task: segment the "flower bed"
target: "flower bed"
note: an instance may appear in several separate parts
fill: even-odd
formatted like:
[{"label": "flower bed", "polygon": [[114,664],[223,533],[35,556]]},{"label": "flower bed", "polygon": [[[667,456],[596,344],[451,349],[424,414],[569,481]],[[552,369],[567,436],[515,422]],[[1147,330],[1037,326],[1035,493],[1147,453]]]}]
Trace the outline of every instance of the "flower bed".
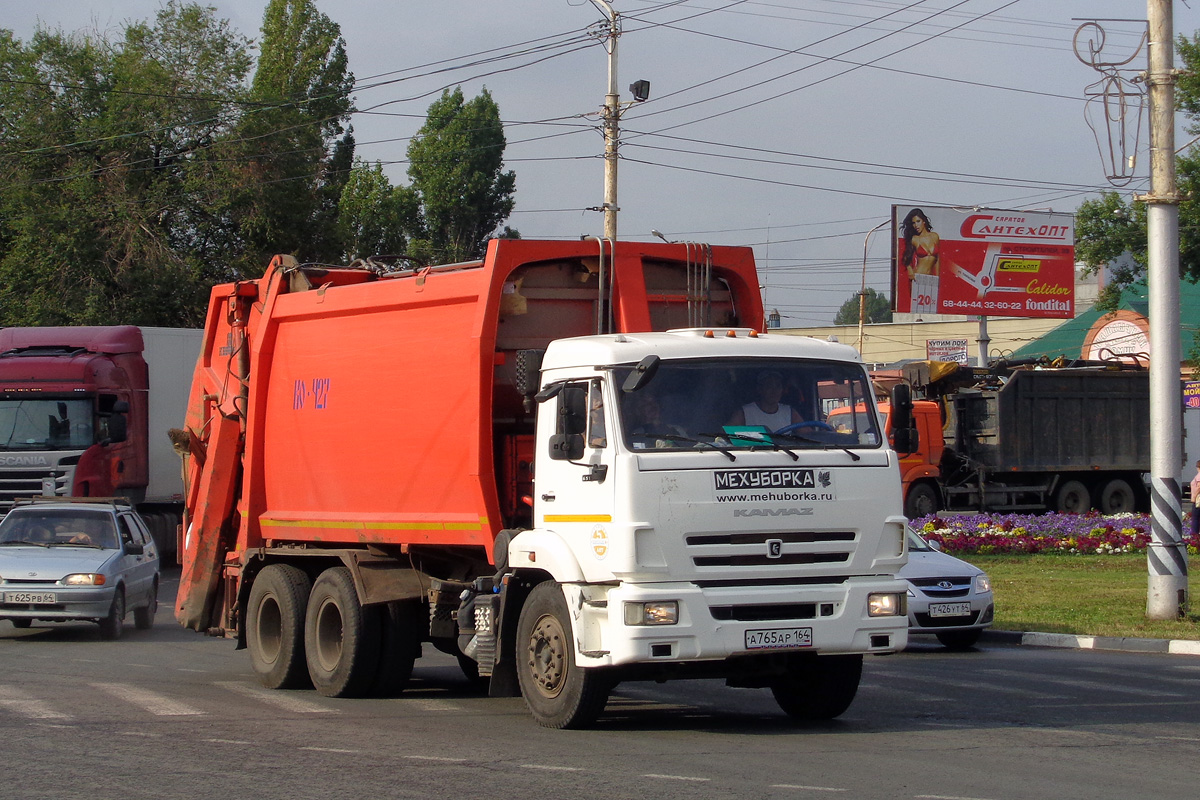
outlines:
[{"label": "flower bed", "polygon": [[[927,540],[939,542],[946,552],[958,554],[1111,554],[1144,552],[1150,540],[1150,516],[1142,514],[1101,515],[1097,513],[1079,514],[996,514],[983,513],[924,517],[912,520],[912,527]],[[1200,537],[1189,536],[1186,516],[1183,537],[1189,554],[1200,554]]]}]

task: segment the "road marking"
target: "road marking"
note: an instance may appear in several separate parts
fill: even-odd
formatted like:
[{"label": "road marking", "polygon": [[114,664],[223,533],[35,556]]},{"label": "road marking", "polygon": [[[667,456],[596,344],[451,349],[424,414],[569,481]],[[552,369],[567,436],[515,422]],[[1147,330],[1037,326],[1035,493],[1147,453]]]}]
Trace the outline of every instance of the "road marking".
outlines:
[{"label": "road marking", "polygon": [[448,701],[433,699],[409,699],[400,701],[407,705],[411,705],[425,712],[462,712],[463,708]]},{"label": "road marking", "polygon": [[696,782],[710,782],[710,778],[690,776],[659,774],[643,774],[642,777],[669,780]]},{"label": "road marking", "polygon": [[71,715],[55,710],[43,701],[12,687],[0,686],[0,707],[27,718],[40,720],[55,719],[62,720],[71,719]]},{"label": "road marking", "polygon": [[217,738],[206,738],[201,740],[202,741],[210,743],[238,745],[248,745],[252,744],[250,741]]},{"label": "road marking", "polygon": [[323,706],[315,702],[283,692],[267,689],[233,681],[219,681],[214,685],[242,695],[277,707],[283,710],[298,713],[337,713],[336,709]]},{"label": "road marking", "polygon": [[1161,740],[1195,742],[1200,742],[1200,738],[1196,737],[1176,736],[1156,736],[1155,739]]},{"label": "road marking", "polygon": [[563,771],[568,772],[583,771],[583,768],[564,766],[529,764],[522,764],[521,767],[524,768],[549,771]]},{"label": "road marking", "polygon": [[776,784],[768,788],[788,789],[808,791],[831,792],[844,792],[848,790],[844,788],[802,785]]},{"label": "road marking", "polygon": [[309,746],[307,746],[298,748],[301,750],[319,752],[345,754],[356,754],[360,752],[356,750]]},{"label": "road marking", "polygon": [[440,762],[459,763],[465,762],[468,759],[462,758],[428,756],[408,755],[402,757],[410,760],[414,760]]},{"label": "road marking", "polygon": [[957,796],[925,795],[917,795],[914,797],[920,800],[985,800],[987,799],[980,798]]},{"label": "road marking", "polygon": [[1138,688],[1118,683],[1107,683],[1107,682],[1059,679],[1044,677],[1039,679],[1047,683],[1067,686],[1073,688],[1086,689],[1113,694],[1126,694],[1147,697],[1184,698],[1188,695],[1178,693]]},{"label": "road marking", "polygon": [[106,692],[120,699],[138,706],[157,716],[203,716],[205,712],[157,693],[127,684],[115,683],[91,683],[92,687]]}]

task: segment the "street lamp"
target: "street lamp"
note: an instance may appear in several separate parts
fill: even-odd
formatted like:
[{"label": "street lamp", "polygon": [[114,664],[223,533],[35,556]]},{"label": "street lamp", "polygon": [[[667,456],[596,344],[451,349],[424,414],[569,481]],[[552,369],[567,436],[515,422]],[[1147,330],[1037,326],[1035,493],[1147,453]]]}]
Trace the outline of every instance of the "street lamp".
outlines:
[{"label": "street lamp", "polygon": [[861,357],[863,352],[864,336],[865,298],[865,281],[867,262],[867,256],[869,241],[872,234],[879,229],[891,223],[890,219],[880,223],[868,231],[864,240],[864,250],[862,272],[862,280],[860,292],[858,331],[858,349]]}]

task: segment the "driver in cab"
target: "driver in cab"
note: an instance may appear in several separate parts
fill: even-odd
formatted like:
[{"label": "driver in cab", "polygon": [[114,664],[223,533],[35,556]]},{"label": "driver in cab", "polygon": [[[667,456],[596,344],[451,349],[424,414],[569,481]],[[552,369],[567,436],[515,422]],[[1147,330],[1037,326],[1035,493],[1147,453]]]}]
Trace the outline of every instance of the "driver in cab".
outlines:
[{"label": "driver in cab", "polygon": [[732,426],[761,426],[773,433],[785,427],[803,422],[803,418],[797,410],[788,404],[781,402],[784,390],[784,383],[781,373],[774,371],[763,371],[756,376],[756,400],[746,404],[735,410],[727,425]]}]

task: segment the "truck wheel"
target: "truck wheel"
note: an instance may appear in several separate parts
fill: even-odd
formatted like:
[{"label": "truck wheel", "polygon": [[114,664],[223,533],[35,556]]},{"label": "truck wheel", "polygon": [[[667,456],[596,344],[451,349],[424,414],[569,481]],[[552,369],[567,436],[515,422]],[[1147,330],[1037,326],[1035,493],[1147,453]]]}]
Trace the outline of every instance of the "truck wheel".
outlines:
[{"label": "truck wheel", "polygon": [[107,641],[115,641],[121,637],[123,630],[125,613],[126,613],[125,599],[122,589],[118,587],[108,614],[105,618],[99,620],[100,630],[100,639]]},{"label": "truck wheel", "polygon": [[157,609],[158,580],[155,578],[145,605],[134,609],[134,618],[135,628],[139,630],[146,630],[152,627]]},{"label": "truck wheel", "polygon": [[610,686],[596,670],[583,669],[576,665],[569,613],[560,585],[549,580],[533,588],[520,614],[517,631],[516,654],[518,679],[523,697],[538,724],[550,728],[582,728],[595,721],[607,702]]},{"label": "truck wheel", "polygon": [[1104,486],[1101,492],[1099,510],[1105,514],[1114,514],[1129,513],[1135,510],[1136,500],[1133,490],[1129,483],[1122,479],[1113,479]]},{"label": "truck wheel", "polygon": [[1069,480],[1062,484],[1056,495],[1056,510],[1063,513],[1086,513],[1091,507],[1090,493],[1084,484],[1075,480]]},{"label": "truck wheel", "polygon": [[395,601],[387,604],[380,609],[380,653],[377,673],[372,691],[373,695],[386,697],[400,694],[406,686],[411,676],[415,660],[420,655],[419,627],[421,608],[419,601]]},{"label": "truck wheel", "polygon": [[293,565],[273,564],[262,569],[254,579],[248,601],[246,635],[252,668],[262,685],[271,689],[306,688],[309,684],[305,660],[304,637],[304,618],[311,582],[306,573]]},{"label": "truck wheel", "polygon": [[911,520],[916,518],[935,514],[939,509],[938,495],[935,489],[927,483],[920,483],[911,486],[905,501],[905,516]]},{"label": "truck wheel", "polygon": [[771,689],[777,703],[791,717],[803,720],[829,720],[840,716],[850,705],[856,695],[861,676],[863,657],[859,655],[810,656],[806,655],[795,656],[790,660],[785,677],[772,684]]},{"label": "truck wheel", "polygon": [[361,696],[372,688],[378,671],[380,647],[380,613],[377,607],[364,607],[360,604],[351,573],[345,566],[326,569],[316,580],[309,596],[305,625],[304,642],[309,675],[318,693],[331,697],[348,697]]}]

